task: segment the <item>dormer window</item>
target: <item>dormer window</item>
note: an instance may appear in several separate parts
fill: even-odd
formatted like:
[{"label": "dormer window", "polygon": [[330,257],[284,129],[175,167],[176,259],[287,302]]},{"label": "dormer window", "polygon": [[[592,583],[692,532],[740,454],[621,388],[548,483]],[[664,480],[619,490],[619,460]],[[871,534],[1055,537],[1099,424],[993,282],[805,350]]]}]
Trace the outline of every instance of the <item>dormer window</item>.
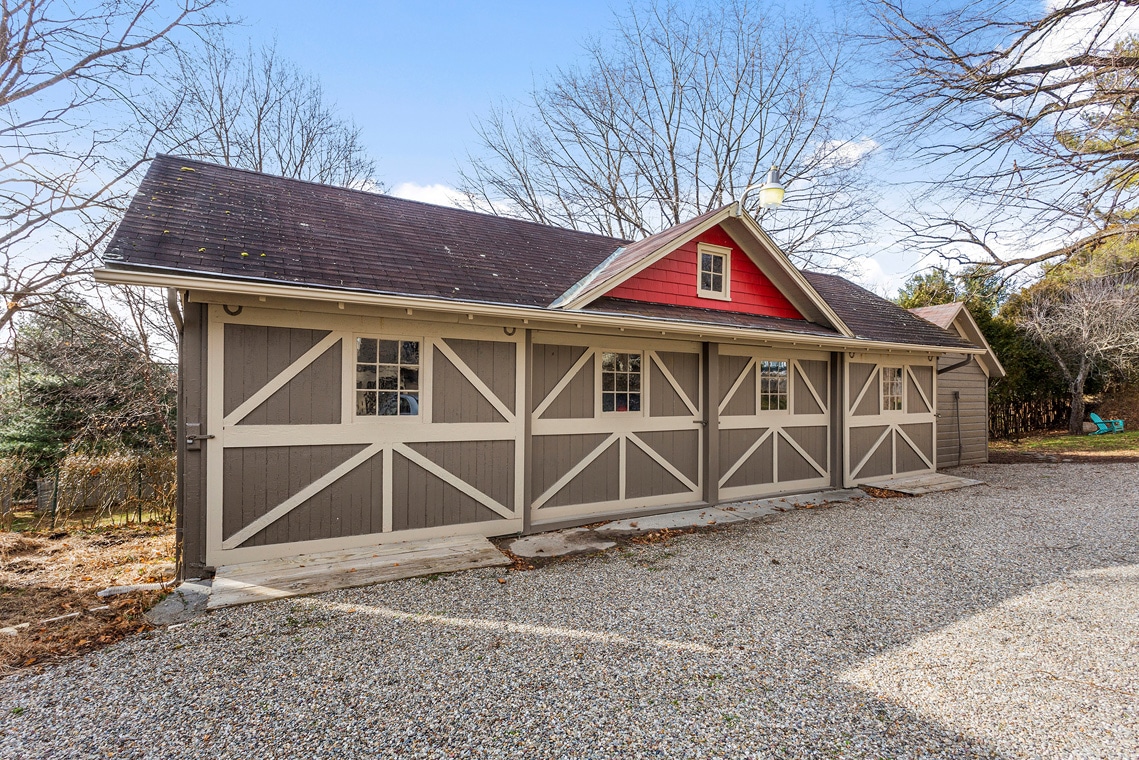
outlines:
[{"label": "dormer window", "polygon": [[724,247],[701,243],[698,247],[698,271],[697,292],[700,297],[711,298],[722,300],[730,300],[730,261],[731,249]]}]

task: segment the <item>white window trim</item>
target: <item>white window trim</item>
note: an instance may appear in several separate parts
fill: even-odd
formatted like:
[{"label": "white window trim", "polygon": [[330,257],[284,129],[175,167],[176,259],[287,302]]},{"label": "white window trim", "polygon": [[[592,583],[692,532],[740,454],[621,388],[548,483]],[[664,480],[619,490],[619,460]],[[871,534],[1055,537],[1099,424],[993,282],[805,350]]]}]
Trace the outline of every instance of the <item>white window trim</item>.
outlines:
[{"label": "white window trim", "polygon": [[[628,419],[647,416],[648,397],[648,351],[644,350],[608,348],[597,348],[595,355],[595,388],[596,418],[621,418]],[[603,364],[604,353],[637,354],[641,355],[641,408],[637,411],[603,411],[603,399],[605,391],[602,390]]]},{"label": "white window trim", "polygon": [[[879,365],[878,372],[879,402],[880,414],[906,414],[906,370],[904,366],[892,365]],[[901,391],[900,395],[901,405],[899,409],[887,409],[885,402],[885,385],[883,373],[886,369],[899,370],[901,377]]]},{"label": "white window trim", "polygon": [[[350,389],[352,422],[362,424],[426,424],[424,397],[428,391],[424,384],[428,375],[429,361],[425,358],[431,346],[430,342],[422,336],[381,334],[377,333],[352,333],[349,351],[351,355],[351,370],[347,382]],[[419,345],[419,387],[416,392],[419,404],[417,415],[361,415],[357,413],[356,396],[358,390],[356,386],[357,348],[357,338],[372,338],[377,340],[398,341],[417,341]]]},{"label": "white window trim", "polygon": [[[755,406],[757,415],[792,415],[793,403],[792,397],[794,384],[792,380],[794,368],[793,361],[787,357],[765,357],[759,356],[756,360],[755,370],[756,374],[756,397]],[[763,375],[762,366],[764,362],[769,363],[780,362],[786,364],[787,404],[786,409],[762,409],[762,401],[763,397],[762,384]]]},{"label": "white window trim", "polygon": [[[715,300],[731,301],[731,248],[704,243],[698,243],[697,247],[696,276],[696,290],[698,297]],[[724,289],[722,293],[709,290],[703,290],[701,286],[701,267],[703,254],[717,255],[724,257],[724,268],[723,275]]]}]

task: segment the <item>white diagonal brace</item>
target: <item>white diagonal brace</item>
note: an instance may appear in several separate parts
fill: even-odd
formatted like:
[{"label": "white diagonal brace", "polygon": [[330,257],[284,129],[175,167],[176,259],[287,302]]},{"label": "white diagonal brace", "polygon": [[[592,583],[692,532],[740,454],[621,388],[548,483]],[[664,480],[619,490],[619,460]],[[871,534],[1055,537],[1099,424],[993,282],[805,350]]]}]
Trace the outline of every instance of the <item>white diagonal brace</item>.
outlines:
[{"label": "white diagonal brace", "polygon": [[508,422],[513,422],[515,418],[514,412],[507,407],[501,400],[469,366],[446,343],[444,339],[432,341],[433,346],[449,360],[456,368],[495,409]]},{"label": "white diagonal brace", "polygon": [[334,345],[345,337],[346,333],[333,331],[327,335],[228,414],[223,418],[222,427],[228,427],[237,424],[315,361]]},{"label": "white diagonal brace", "polygon": [[792,361],[802,381],[801,385],[806,387],[821,410],[826,411],[828,407],[823,401],[811,382],[806,372],[798,361]]},{"label": "white diagonal brace", "polygon": [[921,448],[908,435],[899,425],[896,430],[899,435],[907,442],[914,451],[930,469],[934,469],[934,463],[927,457],[926,457]]},{"label": "white diagonal brace", "polygon": [[611,446],[621,435],[620,433],[612,433],[597,447],[560,478],[536,499],[533,504],[533,509],[538,509],[557,494],[561,489],[571,481]]},{"label": "white diagonal brace", "polygon": [[405,445],[398,443],[393,445],[393,450],[419,466],[431,474],[465,494],[505,518],[516,518],[515,512],[442,467],[433,461]]},{"label": "white diagonal brace", "polygon": [[635,434],[631,433],[628,437],[633,443],[691,491],[696,491],[700,490],[698,485],[691,480],[664,457],[657,452]]},{"label": "white diagonal brace", "polygon": [[819,464],[803,447],[788,434],[786,429],[780,431],[781,437],[799,453],[817,472],[821,476],[825,476],[827,473],[826,469]]},{"label": "white diagonal brace", "polygon": [[[772,436],[774,432],[774,428],[768,428],[744,453],[720,479],[718,486],[723,487],[766,440]],[[776,474],[773,469],[773,476]]]},{"label": "white diagonal brace", "polygon": [[914,386],[917,390],[923,401],[926,407],[927,411],[934,412],[934,407],[921,385],[916,376],[913,372],[911,367],[907,365],[906,372],[913,382]]},{"label": "white diagonal brace", "polygon": [[887,425],[885,430],[857,464],[857,465],[851,468],[851,478],[857,477],[858,474],[872,455],[876,452],[883,441],[893,430],[893,426]]},{"label": "white diagonal brace", "polygon": [[854,401],[849,407],[848,411],[852,413],[857,409],[863,398],[880,373],[880,365],[874,364],[873,369],[864,383]]},{"label": "white diagonal brace", "polygon": [[674,376],[659,356],[654,350],[649,352],[651,361],[654,362],[666,380],[671,386],[694,417],[699,416],[699,410],[682,388]]},{"label": "white diagonal brace", "polygon": [[261,530],[275,522],[312,497],[381,451],[383,444],[378,443],[368,446],[308,485],[263,515],[222,541],[221,549],[230,549],[238,547]]},{"label": "white diagonal brace", "polygon": [[533,419],[540,419],[544,413],[582,369],[585,365],[594,355],[594,350],[587,348],[568,370],[534,410]]},{"label": "white diagonal brace", "polygon": [[718,407],[718,412],[722,414],[724,410],[732,399],[751,369],[756,366],[757,360],[753,357],[745,365],[740,373],[721,401]]}]

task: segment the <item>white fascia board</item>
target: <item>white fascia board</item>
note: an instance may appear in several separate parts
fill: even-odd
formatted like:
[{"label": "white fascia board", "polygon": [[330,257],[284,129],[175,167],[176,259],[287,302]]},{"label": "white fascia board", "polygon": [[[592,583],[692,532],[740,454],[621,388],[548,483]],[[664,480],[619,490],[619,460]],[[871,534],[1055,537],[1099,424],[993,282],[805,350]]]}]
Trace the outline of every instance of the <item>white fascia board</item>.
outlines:
[{"label": "white fascia board", "polygon": [[[591,281],[586,282],[584,286],[571,295],[569,290],[554,303],[562,302],[560,308],[571,310],[580,309],[626,281],[668,255],[692,239],[728,218],[731,214],[732,206],[726,206],[719,212],[692,229],[687,235],[659,248],[644,256],[634,264],[609,279],[595,281],[596,274],[592,273],[588,277]],[[618,252],[607,258],[606,263],[616,256]]]},{"label": "white fascia board", "polygon": [[721,339],[725,342],[751,341],[819,347],[827,350],[864,352],[885,351],[940,355],[948,353],[983,354],[983,348],[968,349],[863,340],[841,336],[826,336],[785,332],[594,312],[442,300],[423,297],[401,296],[315,287],[187,275],[161,270],[135,270],[99,268],[94,271],[94,278],[99,283],[163,288],[275,298],[347,303],[402,309],[418,309],[444,313],[472,315],[503,319],[531,320],[577,327],[619,328]]}]

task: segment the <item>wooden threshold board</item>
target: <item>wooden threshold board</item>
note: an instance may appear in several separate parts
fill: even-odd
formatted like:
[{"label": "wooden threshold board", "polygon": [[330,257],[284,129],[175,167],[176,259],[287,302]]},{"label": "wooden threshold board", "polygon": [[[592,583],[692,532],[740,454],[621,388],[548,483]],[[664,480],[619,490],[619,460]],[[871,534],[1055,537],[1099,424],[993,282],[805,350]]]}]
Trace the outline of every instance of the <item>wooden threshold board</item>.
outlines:
[{"label": "wooden threshold board", "polygon": [[951,490],[980,485],[984,485],[984,481],[958,477],[942,473],[922,473],[914,475],[906,475],[866,480],[859,481],[858,485],[894,491],[915,496],[935,492]]},{"label": "wooden threshold board", "polygon": [[213,609],[353,587],[438,573],[445,573],[476,568],[508,565],[511,561],[483,536],[465,536],[388,544],[349,550],[327,552],[223,566],[217,569],[207,607]]}]

